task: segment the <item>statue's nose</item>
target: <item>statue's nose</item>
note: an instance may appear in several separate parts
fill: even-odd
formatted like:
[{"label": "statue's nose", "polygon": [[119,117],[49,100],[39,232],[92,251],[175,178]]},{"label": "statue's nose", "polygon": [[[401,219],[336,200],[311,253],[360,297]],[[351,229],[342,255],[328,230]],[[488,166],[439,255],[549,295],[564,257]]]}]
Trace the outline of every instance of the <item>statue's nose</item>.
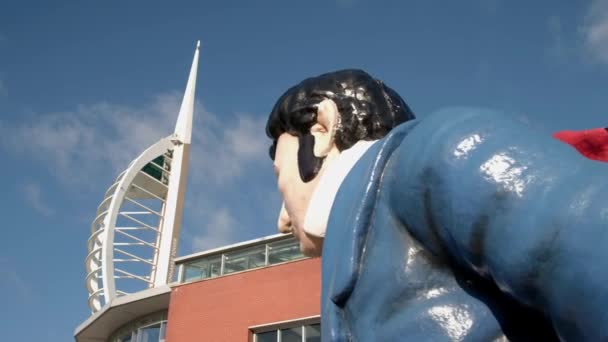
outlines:
[{"label": "statue's nose", "polygon": [[292,224],[291,219],[288,214],[285,208],[284,204],[283,204],[280,211],[278,220],[277,224],[278,230],[281,233],[291,233],[292,231]]}]

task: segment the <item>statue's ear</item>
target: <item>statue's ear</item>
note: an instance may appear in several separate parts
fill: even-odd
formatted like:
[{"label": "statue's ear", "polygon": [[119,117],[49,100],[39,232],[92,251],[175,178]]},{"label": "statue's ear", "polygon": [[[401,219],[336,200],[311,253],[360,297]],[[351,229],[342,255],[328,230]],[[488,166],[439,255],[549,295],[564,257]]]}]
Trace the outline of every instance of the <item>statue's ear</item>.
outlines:
[{"label": "statue's ear", "polygon": [[314,155],[321,158],[326,156],[335,145],[335,135],[340,114],[334,101],[329,99],[327,99],[318,104],[317,113],[317,122],[311,127],[310,132],[314,139]]}]

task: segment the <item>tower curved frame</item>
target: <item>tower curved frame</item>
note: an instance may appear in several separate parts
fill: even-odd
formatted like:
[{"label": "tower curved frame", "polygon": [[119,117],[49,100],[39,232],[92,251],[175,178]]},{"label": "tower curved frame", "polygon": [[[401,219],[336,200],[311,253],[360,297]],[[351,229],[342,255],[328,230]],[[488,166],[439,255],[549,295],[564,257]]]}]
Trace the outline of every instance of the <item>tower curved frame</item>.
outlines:
[{"label": "tower curved frame", "polygon": [[[104,199],[98,207],[96,216],[91,225],[91,236],[88,241],[88,254],[85,260],[87,273],[86,284],[89,295],[88,304],[92,311],[96,311],[118,295],[128,294],[126,290],[116,288],[116,279],[127,278],[141,281],[148,287],[152,287],[156,273],[156,264],[154,259],[158,258],[158,252],[160,248],[160,236],[170,173],[171,157],[175,145],[181,143],[172,135],[158,141],[147,149],[131,163],[127,169],[121,173],[106,192]],[[150,268],[150,274],[137,274],[126,267],[117,267],[118,262],[122,263],[133,262],[148,264]],[[129,246],[142,246],[152,248],[154,257],[150,259],[124,250]],[[137,200],[145,197],[156,199],[163,203],[160,213]],[[144,215],[152,215],[159,216],[159,223],[156,227],[146,223],[136,217]],[[147,241],[137,234],[136,230],[148,230],[154,232],[155,237],[154,241]],[[137,226],[131,227],[117,225],[119,215],[133,222]],[[121,210],[126,201],[141,208],[138,212]],[[146,167],[153,168],[161,174],[160,181],[146,171]],[[115,234],[122,234],[129,242],[115,242]],[[162,156],[163,166],[154,162]],[[127,258],[115,259],[116,253]]]}]

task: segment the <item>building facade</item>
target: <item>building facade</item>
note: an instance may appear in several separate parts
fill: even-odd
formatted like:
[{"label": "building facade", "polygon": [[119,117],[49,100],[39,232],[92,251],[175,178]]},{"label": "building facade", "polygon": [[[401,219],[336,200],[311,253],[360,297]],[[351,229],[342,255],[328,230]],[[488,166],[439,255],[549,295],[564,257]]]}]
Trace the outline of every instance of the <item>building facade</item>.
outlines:
[{"label": "building facade", "polygon": [[77,342],[101,341],[118,342],[206,341],[307,342],[320,340],[320,258],[306,258],[300,253],[298,242],[290,235],[279,234],[178,258],[175,262],[178,272],[175,280],[165,287],[148,289],[131,295],[121,297],[119,301],[97,312],[76,329],[75,336]]},{"label": "building facade", "polygon": [[168,316],[167,341],[280,341],[284,342],[291,341],[320,341],[319,328],[320,298],[320,258],[306,258],[300,253],[298,243],[290,236],[272,236],[267,238],[178,259],[181,281],[172,287]]}]

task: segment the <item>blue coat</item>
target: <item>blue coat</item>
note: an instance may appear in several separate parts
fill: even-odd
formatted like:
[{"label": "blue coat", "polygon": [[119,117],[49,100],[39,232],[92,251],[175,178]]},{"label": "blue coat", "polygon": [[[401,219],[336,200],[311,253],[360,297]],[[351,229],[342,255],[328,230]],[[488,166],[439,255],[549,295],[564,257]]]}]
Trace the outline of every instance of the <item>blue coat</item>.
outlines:
[{"label": "blue coat", "polygon": [[445,112],[402,124],[368,150],[343,182],[332,208],[323,249],[322,270],[322,331],[324,341],[492,341],[498,339],[547,341],[559,339],[570,341],[608,341],[608,164],[587,160],[569,146],[504,117],[490,113],[460,111],[456,113]]}]

